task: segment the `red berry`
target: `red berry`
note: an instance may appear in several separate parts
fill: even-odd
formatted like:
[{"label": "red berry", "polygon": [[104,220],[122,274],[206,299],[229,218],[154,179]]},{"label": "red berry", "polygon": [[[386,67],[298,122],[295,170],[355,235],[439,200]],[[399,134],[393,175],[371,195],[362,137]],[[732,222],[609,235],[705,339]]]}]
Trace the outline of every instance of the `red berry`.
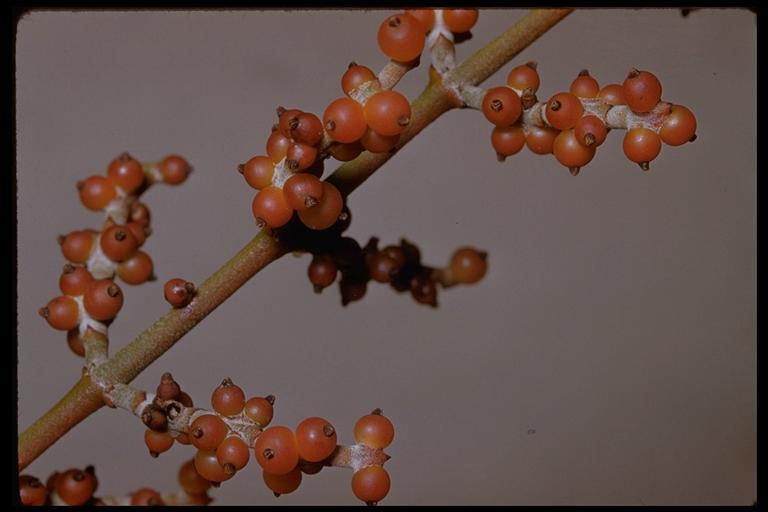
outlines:
[{"label": "red berry", "polygon": [[79,308],[77,302],[69,296],[64,295],[53,299],[43,308],[39,312],[41,316],[46,319],[50,326],[58,330],[69,330],[73,329],[79,325]]},{"label": "red berry", "polygon": [[246,465],[249,459],[250,453],[248,446],[243,439],[236,435],[230,435],[223,440],[216,450],[217,459],[224,469],[227,472],[238,471]]},{"label": "red berry", "polygon": [[542,155],[551,153],[555,139],[559,133],[559,131],[555,129],[547,127],[542,128],[533,126],[531,126],[526,137],[526,145],[533,153]]},{"label": "red berry", "polygon": [[695,135],[697,124],[694,114],[687,108],[681,105],[673,105],[670,112],[664,120],[661,127],[659,134],[663,142],[669,145],[678,146],[690,141]]},{"label": "red berry", "polygon": [[173,278],[166,282],[164,286],[164,298],[175,308],[180,308],[184,307],[190,303],[194,296],[195,290],[194,284],[183,279],[179,278]]},{"label": "red berry", "polygon": [[400,134],[410,122],[411,110],[410,105],[406,97],[396,91],[390,90],[383,90],[370,97],[365,104],[364,109],[365,120],[370,128],[382,136],[392,136]]},{"label": "red berry", "polygon": [[165,505],[161,495],[156,490],[149,488],[142,488],[132,493],[130,504],[132,506],[160,506]]},{"label": "red berry", "polygon": [[112,320],[121,309],[123,302],[123,294],[119,286],[110,279],[95,280],[91,283],[83,297],[84,308],[92,318],[101,322]]},{"label": "red berry", "polygon": [[90,230],[83,230],[81,231],[73,231],[59,239],[62,252],[66,259],[74,263],[87,263],[94,245],[94,241],[98,233]]},{"label": "red berry", "polygon": [[410,14],[404,12],[389,17],[380,25],[377,38],[380,49],[393,60],[403,62],[409,62],[419,57],[423,50],[425,43],[424,27],[417,19]]},{"label": "red berry", "polygon": [[286,156],[287,150],[291,143],[290,139],[277,130],[274,130],[267,140],[266,145],[267,154],[273,163],[278,163]]},{"label": "red berry", "polygon": [[481,280],[487,272],[487,254],[470,247],[463,247],[458,249],[452,254],[450,262],[450,267],[453,277],[457,282],[465,284],[472,284]]},{"label": "red berry", "polygon": [[295,434],[299,457],[304,460],[311,462],[318,462],[325,459],[331,455],[336,448],[337,435],[335,429],[327,420],[317,417],[312,417],[304,420],[297,426]]},{"label": "red berry", "polygon": [[491,140],[492,145],[497,154],[503,157],[511,156],[521,151],[525,145],[526,137],[521,127],[517,125],[502,127],[497,126],[492,130]]},{"label": "red berry", "polygon": [[351,63],[342,77],[341,86],[344,93],[348,95],[354,90],[364,83],[374,80],[376,76],[372,70],[365,66],[359,65],[355,63]]},{"label": "red berry", "polygon": [[245,395],[242,388],[233,383],[231,379],[227,378],[214,391],[211,398],[211,403],[215,411],[224,416],[236,416],[242,411],[245,404]]},{"label": "red berry", "polygon": [[256,459],[265,471],[273,474],[280,475],[288,473],[297,466],[299,459],[298,450],[294,434],[289,428],[282,426],[274,426],[266,429],[257,437],[254,446]]},{"label": "red berry", "polygon": [[263,472],[263,479],[267,487],[274,492],[276,496],[284,494],[288,494],[294,491],[300,486],[302,479],[302,472],[299,466],[297,466],[287,473],[278,475],[270,473],[265,470]]},{"label": "red berry", "polygon": [[145,177],[143,168],[140,162],[132,157],[127,153],[122,153],[109,164],[107,172],[108,176],[112,178],[117,185],[124,190],[126,194],[132,194],[141,187],[144,182]]},{"label": "red berry", "polygon": [[244,414],[262,428],[266,427],[271,422],[273,415],[273,408],[274,396],[270,395],[266,397],[254,397],[249,399],[244,406]]},{"label": "red berry", "polygon": [[112,178],[100,176],[91,176],[82,182],[78,183],[79,192],[81,201],[86,208],[96,211],[104,209],[117,195],[116,184]]},{"label": "red berry", "polygon": [[195,469],[200,476],[210,482],[222,482],[231,478],[235,473],[227,473],[218,461],[215,450],[198,450],[195,455],[194,460],[194,465]]},{"label": "red berry", "polygon": [[139,245],[138,241],[131,230],[121,225],[115,225],[102,232],[100,239],[100,245],[103,252],[109,259],[115,262],[121,262],[130,258],[136,251]]},{"label": "red berry", "polygon": [[594,156],[595,152],[595,146],[585,146],[580,144],[573,130],[564,130],[556,137],[553,147],[553,152],[557,160],[563,165],[569,168],[573,174],[578,173],[578,169],[584,166],[590,162]]},{"label": "red berry", "polygon": [[354,435],[356,442],[364,444],[372,448],[381,449],[386,448],[393,441],[395,433],[393,425],[389,419],[384,416],[377,410],[374,413],[363,416],[357,421],[354,427]]},{"label": "red berry", "polygon": [[435,20],[435,14],[434,9],[407,9],[405,12],[409,14],[415,18],[420,22],[425,33],[429,31],[433,28]]},{"label": "red berry", "polygon": [[217,416],[212,414],[204,414],[197,417],[190,426],[189,430],[191,443],[200,450],[215,450],[222,442],[229,432],[229,428],[223,420]]},{"label": "red berry", "polygon": [[391,485],[389,476],[386,470],[382,466],[375,465],[363,468],[355,472],[352,479],[352,486],[353,492],[357,498],[364,502],[373,504],[382,500],[388,493]]},{"label": "red berry", "polygon": [[526,64],[517,66],[511,70],[507,76],[507,85],[521,92],[529,88],[534,94],[538,89],[540,84],[540,80],[535,63],[530,62]]},{"label": "red berry", "polygon": [[657,157],[661,150],[661,139],[655,132],[647,128],[641,127],[636,127],[628,130],[624,138],[623,147],[625,155],[632,161],[640,164],[645,170],[648,163]]},{"label": "red berry", "polygon": [[182,157],[178,155],[168,155],[160,163],[160,169],[164,182],[171,185],[176,185],[185,181],[191,171],[191,167],[187,161]]},{"label": "red berry", "polygon": [[38,478],[28,475],[19,475],[19,494],[22,505],[29,506],[40,506],[45,505],[48,497],[48,490]]},{"label": "red berry", "polygon": [[98,483],[91,466],[84,471],[77,469],[70,469],[61,474],[56,480],[56,492],[61,499],[68,505],[77,506],[83,505],[90,500],[97,487]]},{"label": "red berry", "polygon": [[450,30],[455,33],[463,33],[469,31],[474,26],[477,21],[479,14],[477,9],[443,9],[443,21]]},{"label": "red berry", "polygon": [[190,459],[181,466],[178,475],[178,481],[185,492],[191,495],[195,495],[204,494],[211,487],[211,483],[199,474],[195,467],[194,459]]},{"label": "red berry", "polygon": [[605,141],[607,134],[607,130],[603,121],[595,115],[586,115],[578,120],[573,130],[579,143],[585,146],[599,146]]},{"label": "red berry", "polygon": [[315,230],[323,230],[328,228],[335,224],[342,211],[344,204],[342,196],[336,187],[326,181],[323,181],[323,194],[318,203],[311,208],[298,212],[299,217],[304,224],[308,227]]},{"label": "red berry", "polygon": [[141,284],[149,280],[153,274],[153,264],[152,260],[147,253],[139,250],[132,257],[118,265],[117,270],[117,274],[125,283],[133,285]]},{"label": "red berry", "polygon": [[586,70],[583,70],[575,80],[570,84],[570,93],[580,98],[593,98],[597,97],[600,90],[598,82],[592,77],[589,74]]},{"label": "red berry", "polygon": [[274,186],[268,186],[260,191],[254,198],[252,205],[252,212],[259,225],[265,225],[271,228],[277,228],[281,227],[289,222],[293,214],[293,210],[288,203],[282,189]]},{"label": "red berry", "polygon": [[63,294],[73,296],[82,296],[91,282],[93,281],[93,277],[85,267],[76,267],[70,264],[66,264],[60,277],[59,282],[59,286]]},{"label": "red berry", "polygon": [[290,207],[298,211],[303,211],[316,205],[322,197],[324,192],[323,182],[313,175],[304,173],[298,173],[286,180],[283,186],[283,192]]},{"label": "red berry", "polygon": [[503,127],[509,126],[516,122],[522,113],[522,106],[520,98],[516,92],[510,87],[502,86],[492,88],[488,90],[483,99],[482,106],[482,110],[486,118],[496,126]]},{"label": "red berry", "polygon": [[598,94],[598,98],[609,105],[615,106],[616,105],[625,105],[626,103],[623,86],[619,84],[608,84],[601,89]]},{"label": "red berry", "polygon": [[271,186],[275,167],[273,159],[265,156],[255,156],[237,168],[242,174],[248,184],[255,189],[259,190]]},{"label": "red berry", "polygon": [[365,115],[362,106],[354,100],[346,97],[332,101],[324,112],[323,123],[325,129],[331,138],[335,141],[343,143],[351,143],[360,139],[363,135],[367,127]]},{"label": "red berry", "polygon": [[660,82],[656,76],[649,72],[632,69],[623,83],[624,96],[626,100],[626,104],[635,112],[642,113],[650,111],[659,103],[662,93],[662,87]]},{"label": "red berry", "polygon": [[575,126],[575,125],[583,113],[583,107],[581,101],[574,95],[570,93],[558,93],[549,100],[546,107],[546,117],[550,125],[559,130],[566,130]]}]

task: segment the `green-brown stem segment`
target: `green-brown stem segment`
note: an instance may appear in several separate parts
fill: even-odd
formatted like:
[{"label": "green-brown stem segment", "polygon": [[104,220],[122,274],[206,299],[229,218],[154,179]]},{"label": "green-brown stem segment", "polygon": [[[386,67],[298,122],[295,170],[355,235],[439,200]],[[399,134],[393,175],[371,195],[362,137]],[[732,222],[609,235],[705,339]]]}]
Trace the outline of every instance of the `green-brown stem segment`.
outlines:
[{"label": "green-brown stem segment", "polygon": [[[185,308],[168,312],[95,371],[94,376],[113,383],[128,383],[220,304],[230,296],[262,268],[287,252],[280,240],[267,231],[262,231],[230,260],[200,286],[196,298]],[[450,109],[462,106],[455,92],[461,84],[477,85],[489,77],[521,51],[571,12],[568,8],[551,10],[534,10],[482,49],[445,75],[444,80],[432,80],[422,94],[413,102],[411,121],[395,147],[400,148],[438,117]],[[92,385],[89,379],[82,378],[61,400],[20,435],[18,446],[18,468],[23,469],[73,427],[103,405],[100,389]],[[358,158],[339,167],[329,179],[345,196],[351,193],[391,157],[393,153],[375,154],[364,152]]]}]

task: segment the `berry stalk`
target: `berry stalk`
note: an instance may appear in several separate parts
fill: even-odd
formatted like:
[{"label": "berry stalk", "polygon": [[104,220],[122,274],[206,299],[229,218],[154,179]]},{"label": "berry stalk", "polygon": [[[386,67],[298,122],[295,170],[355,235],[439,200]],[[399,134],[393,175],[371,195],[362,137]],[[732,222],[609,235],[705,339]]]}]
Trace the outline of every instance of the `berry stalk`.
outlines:
[{"label": "berry stalk", "polygon": [[[178,340],[237,290],[266,265],[288,252],[278,237],[268,230],[263,230],[199,287],[197,296],[186,308],[169,311],[106,362],[94,370],[94,376],[102,382],[128,383],[155,360],[173,346]],[[413,103],[411,120],[396,147],[401,147],[446,111],[462,106],[455,92],[461,84],[477,85],[489,77],[525,48],[571,12],[568,8],[552,10],[533,10],[501,35],[450,72],[441,80],[433,80]],[[18,468],[23,469],[72,428],[104,404],[101,389],[93,384],[88,376],[83,376],[62,399],[21,434],[18,443]],[[328,180],[338,188],[344,196],[350,194],[391,157],[393,153],[373,154],[365,151],[357,158],[339,167]]]}]

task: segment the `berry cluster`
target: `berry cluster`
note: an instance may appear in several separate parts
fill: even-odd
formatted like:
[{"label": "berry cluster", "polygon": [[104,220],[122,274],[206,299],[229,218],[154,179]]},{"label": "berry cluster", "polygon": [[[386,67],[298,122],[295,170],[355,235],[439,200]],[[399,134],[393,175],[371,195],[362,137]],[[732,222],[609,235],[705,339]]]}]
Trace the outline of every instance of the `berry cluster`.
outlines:
[{"label": "berry cluster", "polygon": [[[394,148],[411,119],[411,108],[407,98],[394,90],[383,88],[375,73],[369,68],[352,62],[342,77],[341,86],[345,96],[334,100],[326,108],[321,119],[314,114],[297,109],[277,108],[278,120],[266,142],[266,155],[256,155],[237,167],[248,185],[259,191],[252,201],[252,212],[259,227],[279,228],[289,223],[296,212],[302,224],[314,230],[324,230],[336,223],[344,206],[344,200],[336,186],[321,180],[325,159],[331,156],[340,161],[353,160],[364,150],[376,153],[388,152]],[[425,9],[409,11],[391,16],[382,23],[378,33],[378,40],[382,51],[394,61],[409,62],[419,58],[425,44],[425,36],[437,22],[456,32],[467,32],[478,18],[475,9],[436,10]]]},{"label": "berry cluster", "polygon": [[656,76],[647,71],[631,70],[622,84],[608,84],[601,88],[596,80],[584,69],[571,84],[568,92],[558,92],[545,103],[538,103],[536,96],[540,81],[535,62],[514,67],[508,74],[506,86],[491,88],[483,96],[481,108],[486,118],[495,126],[490,139],[500,161],[519,152],[525,145],[536,154],[554,154],[555,158],[575,175],[594,158],[597,147],[603,144],[610,128],[627,128],[623,144],[624,154],[644,170],[649,170],[649,163],[659,155],[663,142],[674,147],[695,139],[696,119],[692,112],[684,106],[661,102],[662,87]]},{"label": "berry cluster", "polygon": [[379,250],[377,238],[371,237],[365,247],[361,247],[353,238],[339,237],[326,244],[311,249],[313,256],[308,268],[308,277],[317,293],[334,283],[340,273],[339,288],[343,305],[362,299],[371,280],[391,286],[397,292],[409,291],[415,302],[437,307],[437,284],[447,287],[456,284],[472,284],[481,280],[487,270],[487,254],[468,247],[458,249],[452,256],[447,268],[438,269],[422,265],[419,248],[402,238],[399,245],[389,245]]},{"label": "berry cluster", "polygon": [[87,326],[94,326],[93,321],[108,325],[120,311],[123,303],[123,291],[113,280],[116,274],[126,284],[137,285],[154,279],[153,261],[148,254],[140,249],[151,234],[149,208],[137,198],[152,184],[160,181],[173,185],[181,184],[192,170],[187,161],[178,155],[168,155],[158,163],[143,164],[125,152],[109,162],[106,175],[94,175],[77,184],[80,200],[90,210],[106,212],[107,217],[101,231],[86,229],[73,231],[58,238],[63,256],[68,260],[59,279],[59,285],[62,295],[54,298],[39,311],[53,328],[68,331],[67,339],[71,349],[81,357],[84,353],[81,336]]},{"label": "berry cluster", "polygon": [[54,504],[51,496],[55,495],[59,501],[66,505],[75,506],[89,505],[94,504],[93,495],[98,486],[98,480],[95,475],[94,466],[88,466],[83,470],[75,468],[69,469],[62,473],[56,472],[49,477],[45,486],[38,478],[28,475],[19,475],[19,491],[21,503],[28,506],[40,506]]},{"label": "berry cluster", "polygon": [[433,30],[436,25],[454,34],[465,34],[474,26],[478,18],[479,14],[477,9],[409,9],[404,12],[389,16],[380,26],[378,32],[378,44],[383,53],[393,60],[399,62],[410,62],[420,57],[425,45],[425,35]]},{"label": "berry cluster", "polygon": [[[336,430],[330,422],[320,417],[307,417],[293,430],[285,426],[267,426],[272,422],[274,396],[246,398],[245,392],[230,379],[225,379],[213,392],[211,398],[212,411],[194,408],[193,402],[169,373],[164,373],[151,401],[143,409],[140,416],[147,427],[144,438],[150,454],[154,457],[169,450],[175,442],[193,445],[197,450],[188,473],[193,469],[197,477],[192,485],[181,484],[188,494],[204,493],[211,485],[216,486],[229,479],[246,466],[250,458],[250,450],[254,449],[254,457],[263,470],[263,481],[277,496],[293,492],[301,484],[302,474],[316,474],[326,465],[337,465],[332,460],[339,452]],[[384,498],[389,488],[389,477],[381,465],[388,457],[370,457],[344,463],[357,471],[353,477],[353,492],[363,501],[376,502]],[[394,426],[377,410],[358,421],[354,429],[355,440],[370,453],[379,453],[394,439]],[[186,427],[182,429],[173,421],[185,417]]]},{"label": "berry cluster", "polygon": [[212,500],[206,493],[212,484],[200,476],[194,466],[193,460],[189,460],[182,465],[178,473],[178,480],[185,494],[170,493],[166,496],[171,498],[170,503],[155,489],[148,487],[137,489],[128,496],[117,498],[99,498],[94,495],[99,483],[93,466],[89,466],[82,470],[73,468],[60,473],[55,472],[49,476],[45,485],[36,477],[23,474],[19,476],[19,491],[20,503],[25,506],[46,506],[57,505],[80,506],[124,505],[137,506],[157,506],[173,504],[196,505],[207,505]]}]

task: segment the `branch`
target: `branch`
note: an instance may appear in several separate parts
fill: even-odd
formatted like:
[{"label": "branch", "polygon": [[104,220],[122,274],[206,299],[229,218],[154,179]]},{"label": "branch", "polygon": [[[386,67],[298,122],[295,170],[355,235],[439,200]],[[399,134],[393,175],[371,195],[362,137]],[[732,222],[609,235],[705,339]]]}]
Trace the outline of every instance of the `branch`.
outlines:
[{"label": "branch", "polygon": [[[267,230],[263,230],[199,287],[195,299],[183,309],[171,310],[96,370],[93,376],[103,382],[128,383],[155,360],[174,345],[177,341],[266,265],[288,252],[278,235]],[[464,84],[477,85],[490,76],[569,13],[569,9],[534,10],[489,44],[441,79],[432,74],[430,83],[412,105],[412,119],[395,148],[400,148],[443,113],[463,105],[455,92],[458,86]],[[20,435],[18,445],[18,468],[23,469],[72,428],[104,404],[100,388],[92,383],[89,378],[83,376],[61,400]],[[364,152],[358,158],[339,167],[328,179],[346,196],[352,192],[389,159],[393,153],[375,154]]]}]

